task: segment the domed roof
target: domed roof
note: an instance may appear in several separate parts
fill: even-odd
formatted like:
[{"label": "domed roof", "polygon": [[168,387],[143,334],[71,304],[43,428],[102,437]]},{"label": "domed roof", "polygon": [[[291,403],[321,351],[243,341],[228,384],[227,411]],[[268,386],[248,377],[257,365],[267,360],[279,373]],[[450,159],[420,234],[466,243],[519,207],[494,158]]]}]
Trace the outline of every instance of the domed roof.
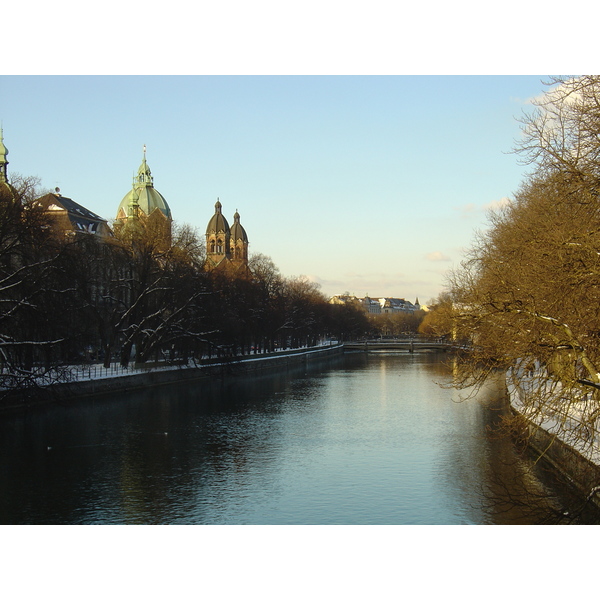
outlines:
[{"label": "domed roof", "polygon": [[138,196],[137,201],[140,210],[148,216],[155,210],[159,209],[167,218],[171,218],[171,212],[167,202],[163,196],[153,187],[153,180],[150,169],[146,161],[145,150],[144,146],[144,155],[142,163],[139,168],[137,176],[134,180],[133,189],[128,192],[123,198],[119,205],[117,212],[118,219],[122,209],[125,216],[127,216],[129,206],[132,200],[132,196],[135,190]]},{"label": "domed roof", "polygon": [[245,230],[240,222],[240,216],[236,209],[234,216],[234,223],[231,228],[231,238],[234,242],[240,240],[244,242],[248,242],[248,238]]},{"label": "domed roof", "polygon": [[[138,187],[136,184],[135,189],[138,195],[137,201],[140,210],[144,212],[148,217],[157,207],[166,217],[171,218],[171,211],[165,199],[157,190],[152,187],[144,186]],[[119,206],[117,214],[123,209],[125,215],[128,215],[128,208],[132,200],[133,189],[124,196]]]},{"label": "domed roof", "polygon": [[206,234],[216,233],[220,232],[229,233],[229,225],[226,219],[221,212],[222,206],[219,200],[215,204],[215,214],[211,218],[207,226]]}]

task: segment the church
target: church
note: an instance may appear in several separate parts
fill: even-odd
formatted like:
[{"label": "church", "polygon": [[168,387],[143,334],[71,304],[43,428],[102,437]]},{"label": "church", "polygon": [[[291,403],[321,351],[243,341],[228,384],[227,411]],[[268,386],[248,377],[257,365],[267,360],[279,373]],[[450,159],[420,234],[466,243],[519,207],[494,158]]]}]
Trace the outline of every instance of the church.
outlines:
[{"label": "church", "polygon": [[223,271],[233,275],[244,277],[249,276],[248,259],[248,237],[244,228],[240,222],[240,216],[237,210],[234,215],[234,222],[231,228],[222,212],[221,203],[218,198],[215,207],[215,212],[208,224],[206,231],[206,249],[207,257],[205,265],[206,270],[214,270]]}]

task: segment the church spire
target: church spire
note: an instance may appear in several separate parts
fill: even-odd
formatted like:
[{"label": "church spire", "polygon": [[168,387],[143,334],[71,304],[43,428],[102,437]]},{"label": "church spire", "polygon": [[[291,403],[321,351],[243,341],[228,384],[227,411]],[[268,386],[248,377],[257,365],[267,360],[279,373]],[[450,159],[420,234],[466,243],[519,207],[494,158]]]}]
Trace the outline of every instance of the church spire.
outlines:
[{"label": "church spire", "polygon": [[8,154],[8,150],[3,142],[3,130],[0,124],[0,182],[8,183],[7,166],[9,164],[6,158]]},{"label": "church spire", "polygon": [[138,184],[145,185],[153,188],[153,180],[150,169],[146,161],[146,146],[144,143],[143,150],[143,159],[141,164],[138,170],[137,181]]}]

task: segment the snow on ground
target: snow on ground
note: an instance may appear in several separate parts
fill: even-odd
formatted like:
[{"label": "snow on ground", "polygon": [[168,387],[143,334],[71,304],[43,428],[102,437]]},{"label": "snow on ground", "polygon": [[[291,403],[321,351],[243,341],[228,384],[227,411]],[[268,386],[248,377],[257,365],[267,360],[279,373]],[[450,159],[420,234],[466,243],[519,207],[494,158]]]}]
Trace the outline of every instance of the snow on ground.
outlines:
[{"label": "snow on ground", "polygon": [[[589,426],[584,426],[583,418],[585,414],[589,414],[588,407],[589,397],[584,395],[578,403],[561,402],[560,394],[561,388],[559,382],[550,382],[543,373],[519,370],[518,375],[518,384],[511,383],[511,377],[507,378],[509,397],[512,407],[532,422],[573,448],[586,458],[600,467],[600,432],[596,429],[590,430]],[[528,402],[528,398],[534,397],[540,393],[549,398],[554,397],[555,402],[550,402],[540,411],[539,404]]]},{"label": "snow on ground", "polygon": [[[298,353],[309,354],[322,351],[339,343],[326,340],[313,347],[302,346],[294,349],[276,349],[273,353],[265,354],[235,355],[221,359],[205,356],[199,362],[191,359],[186,363],[177,363],[166,361],[160,361],[136,366],[132,362],[127,368],[115,363],[106,369],[102,363],[89,363],[78,365],[68,365],[60,368],[60,381],[65,382],[108,379],[119,377],[126,377],[150,372],[179,370],[186,369],[199,369],[230,364],[232,359],[237,359],[243,363],[277,359],[283,354],[293,355]],[[36,384],[40,386],[50,385],[57,382],[57,372],[45,376],[41,371],[39,376],[35,377]]]}]

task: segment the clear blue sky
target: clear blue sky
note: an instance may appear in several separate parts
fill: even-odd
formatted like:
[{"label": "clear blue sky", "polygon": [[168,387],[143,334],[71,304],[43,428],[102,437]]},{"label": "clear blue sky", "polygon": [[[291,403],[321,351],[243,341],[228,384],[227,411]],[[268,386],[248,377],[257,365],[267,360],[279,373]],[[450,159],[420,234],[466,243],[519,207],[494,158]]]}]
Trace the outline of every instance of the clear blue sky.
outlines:
[{"label": "clear blue sky", "polygon": [[193,225],[203,234],[218,196],[229,221],[237,208],[249,236],[251,252],[269,254],[285,276],[305,275],[319,283],[328,296],[346,291],[359,295],[407,297],[425,302],[441,292],[446,271],[461,260],[461,250],[470,244],[475,230],[485,224],[485,208],[514,193],[525,172],[514,155],[509,153],[520,133],[516,118],[544,88],[540,76],[5,76],[0,77],[0,113],[11,173],[40,176],[43,187],[54,188],[107,219],[112,219],[141,161],[144,143],[156,187],[169,202],[175,221]]}]

